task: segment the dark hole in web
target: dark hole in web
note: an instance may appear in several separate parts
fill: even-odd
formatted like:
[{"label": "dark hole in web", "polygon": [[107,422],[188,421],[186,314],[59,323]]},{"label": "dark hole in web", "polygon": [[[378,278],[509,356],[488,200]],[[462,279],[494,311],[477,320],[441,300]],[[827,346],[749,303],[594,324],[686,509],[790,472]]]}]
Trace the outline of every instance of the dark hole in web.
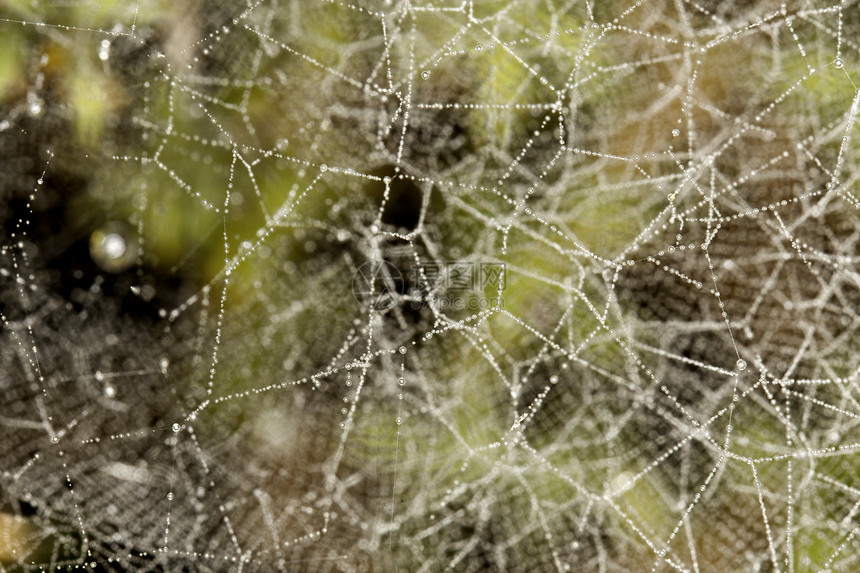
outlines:
[{"label": "dark hole in web", "polygon": [[[384,225],[389,225],[397,229],[409,231],[414,230],[420,220],[423,192],[415,182],[398,174],[393,166],[389,165],[378,169],[370,173],[381,178],[390,177],[388,201],[386,201],[381,221]],[[384,200],[385,186],[384,181],[372,181],[368,184],[367,191],[374,205],[381,205]]]}]

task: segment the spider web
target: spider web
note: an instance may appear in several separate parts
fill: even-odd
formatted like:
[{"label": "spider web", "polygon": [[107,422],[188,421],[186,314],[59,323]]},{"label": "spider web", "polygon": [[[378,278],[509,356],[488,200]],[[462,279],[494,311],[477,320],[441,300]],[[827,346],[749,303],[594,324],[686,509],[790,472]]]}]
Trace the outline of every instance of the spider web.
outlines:
[{"label": "spider web", "polygon": [[25,3],[0,3],[2,198],[0,401],[0,564],[3,570],[620,571],[850,571],[858,568],[858,405],[857,135],[860,10],[856,2],[570,1],[337,1]]}]

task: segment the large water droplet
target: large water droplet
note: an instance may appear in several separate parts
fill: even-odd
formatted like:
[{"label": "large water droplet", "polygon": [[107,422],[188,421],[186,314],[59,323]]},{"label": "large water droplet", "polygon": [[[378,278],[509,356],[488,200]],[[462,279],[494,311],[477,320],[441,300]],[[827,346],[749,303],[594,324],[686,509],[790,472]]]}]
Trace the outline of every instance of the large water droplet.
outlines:
[{"label": "large water droplet", "polygon": [[28,113],[32,116],[38,116],[42,113],[43,109],[43,101],[38,98],[34,98],[29,102],[27,107]]},{"label": "large water droplet", "polygon": [[102,270],[113,273],[121,272],[133,265],[137,257],[137,243],[135,234],[126,226],[121,223],[110,223],[93,232],[90,238],[90,253],[93,260]]}]

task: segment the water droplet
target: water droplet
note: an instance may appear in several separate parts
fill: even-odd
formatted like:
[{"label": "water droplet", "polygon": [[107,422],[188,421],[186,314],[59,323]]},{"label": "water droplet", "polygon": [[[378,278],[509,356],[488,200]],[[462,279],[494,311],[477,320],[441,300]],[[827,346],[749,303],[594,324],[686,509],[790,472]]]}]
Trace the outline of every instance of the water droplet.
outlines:
[{"label": "water droplet", "polygon": [[401,425],[402,423],[402,419],[401,417],[397,417],[396,419],[396,423],[397,425]]},{"label": "water droplet", "polygon": [[736,362],[736,366],[737,370],[742,371],[746,369],[747,365],[746,361],[742,359],[740,359]]},{"label": "water droplet", "polygon": [[98,381],[102,381],[104,378],[104,374],[100,371],[96,371],[94,375],[95,379]]},{"label": "water droplet", "polygon": [[399,348],[399,352],[402,354],[405,354],[407,350],[408,349],[404,346],[402,346]]},{"label": "water droplet", "polygon": [[159,364],[162,374],[166,374],[168,370],[169,364],[169,359],[166,357],[162,357],[159,363]]},{"label": "water droplet", "polygon": [[421,77],[426,80],[427,79],[430,77],[430,72],[425,70],[421,73]]},{"label": "water droplet", "polygon": [[101,61],[107,61],[110,56],[110,41],[106,39],[101,42],[101,46],[98,53],[98,56]]},{"label": "water droplet", "polygon": [[672,131],[672,135],[676,137],[680,135],[680,130],[678,129],[673,129]]},{"label": "water droplet", "polygon": [[174,433],[178,433],[180,431],[181,427],[179,423],[175,423],[172,425],[172,429]]},{"label": "water droplet", "polygon": [[321,172],[325,172],[329,169],[328,168],[327,164],[321,164],[319,168]]},{"label": "water droplet", "polygon": [[28,104],[28,113],[32,116],[37,116],[41,114],[43,110],[43,103],[41,99],[35,98]]},{"label": "water droplet", "polygon": [[836,61],[835,59],[835,67],[838,68],[842,68],[843,66],[843,62],[841,59],[837,59]]},{"label": "water droplet", "polygon": [[402,377],[400,377],[398,381],[399,385],[401,386],[405,385],[405,379]]},{"label": "water droplet", "polygon": [[168,501],[172,501],[174,499],[174,495],[173,492],[169,492],[167,495],[167,497]]},{"label": "water droplet", "polygon": [[106,384],[104,387],[103,392],[105,397],[109,398],[113,398],[116,394],[116,390],[114,386],[110,384]]},{"label": "water droplet", "polygon": [[137,243],[129,240],[132,236],[131,232],[123,223],[110,223],[94,232],[90,238],[90,253],[92,258],[102,270],[115,273],[125,270],[133,264],[137,257]]}]

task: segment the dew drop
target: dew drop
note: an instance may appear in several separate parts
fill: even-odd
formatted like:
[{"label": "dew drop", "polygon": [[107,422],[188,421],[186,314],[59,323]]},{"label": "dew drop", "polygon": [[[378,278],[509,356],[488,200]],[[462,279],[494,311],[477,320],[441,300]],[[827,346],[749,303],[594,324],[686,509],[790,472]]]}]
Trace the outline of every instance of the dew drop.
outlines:
[{"label": "dew drop", "polygon": [[98,53],[98,56],[101,61],[107,61],[110,56],[110,41],[106,39],[101,42],[101,46]]},{"label": "dew drop", "polygon": [[28,105],[27,110],[28,108],[28,113],[32,116],[38,116],[42,113],[43,109],[43,103],[41,99],[36,98],[31,101]]},{"label": "dew drop", "polygon": [[123,223],[110,223],[92,233],[90,237],[90,254],[92,258],[102,270],[114,273],[128,269],[135,261],[137,257],[137,249],[136,242],[128,240],[134,235]]},{"label": "dew drop", "polygon": [[175,423],[172,425],[172,429],[174,433],[178,433],[180,431],[181,427],[179,423]]},{"label": "dew drop", "polygon": [[740,359],[736,362],[736,366],[737,370],[742,371],[746,369],[747,365],[746,361],[742,359]]},{"label": "dew drop", "polygon": [[103,238],[102,247],[104,255],[111,259],[119,259],[126,251],[126,243],[122,236],[116,233],[109,233]]}]

